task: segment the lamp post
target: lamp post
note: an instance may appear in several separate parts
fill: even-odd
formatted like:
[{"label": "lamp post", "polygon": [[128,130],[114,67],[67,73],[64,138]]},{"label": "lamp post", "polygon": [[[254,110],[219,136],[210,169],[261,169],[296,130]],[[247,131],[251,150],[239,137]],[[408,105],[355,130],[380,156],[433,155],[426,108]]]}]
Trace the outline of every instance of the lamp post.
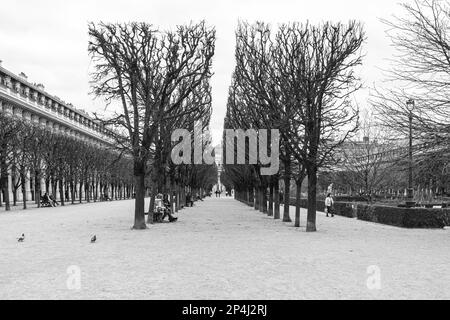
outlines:
[{"label": "lamp post", "polygon": [[411,207],[414,206],[415,202],[413,202],[413,188],[412,184],[413,174],[412,150],[412,126],[413,112],[415,105],[415,101],[411,99],[408,99],[406,103],[407,108],[409,112],[409,152],[409,170],[407,196],[407,202],[406,200],[407,207]]}]

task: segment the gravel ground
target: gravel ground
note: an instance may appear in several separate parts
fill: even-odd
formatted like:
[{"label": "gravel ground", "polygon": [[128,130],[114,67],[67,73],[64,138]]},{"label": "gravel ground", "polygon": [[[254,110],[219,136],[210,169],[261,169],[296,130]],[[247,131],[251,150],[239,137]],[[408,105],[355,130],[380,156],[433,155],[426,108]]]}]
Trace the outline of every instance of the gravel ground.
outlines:
[{"label": "gravel ground", "polygon": [[[450,230],[409,230],[341,217],[328,218],[322,213],[318,213],[318,233],[306,233],[304,227],[294,228],[293,224],[276,221],[230,198],[209,198],[179,212],[177,222],[149,225],[148,230],[132,231],[133,201],[120,201],[26,210],[16,210],[10,213],[0,212],[0,299],[395,299],[450,299]],[[27,237],[22,244],[16,240],[22,232]],[[98,242],[91,244],[90,239],[93,234],[97,234]],[[302,210],[302,224],[305,224],[306,212]],[[295,210],[291,207],[291,218]]]}]

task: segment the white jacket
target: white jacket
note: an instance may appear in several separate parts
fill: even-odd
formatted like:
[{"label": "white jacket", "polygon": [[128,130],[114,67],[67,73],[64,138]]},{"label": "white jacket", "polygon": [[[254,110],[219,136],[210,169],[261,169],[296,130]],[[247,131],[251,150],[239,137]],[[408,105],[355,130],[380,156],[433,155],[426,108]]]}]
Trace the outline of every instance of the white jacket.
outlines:
[{"label": "white jacket", "polygon": [[327,197],[325,200],[325,206],[326,206],[328,207],[333,205],[333,201],[332,197]]}]

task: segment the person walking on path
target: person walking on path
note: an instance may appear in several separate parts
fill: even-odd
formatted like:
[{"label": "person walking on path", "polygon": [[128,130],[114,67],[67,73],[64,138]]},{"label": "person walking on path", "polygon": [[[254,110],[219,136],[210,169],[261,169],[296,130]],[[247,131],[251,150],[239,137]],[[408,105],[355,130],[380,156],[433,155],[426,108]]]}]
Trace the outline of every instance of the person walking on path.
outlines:
[{"label": "person walking on path", "polygon": [[328,216],[329,212],[331,215],[331,217],[334,217],[333,210],[332,212],[332,207],[334,202],[332,196],[331,198],[331,193],[328,193],[328,194],[325,200],[325,205],[326,215],[328,218],[329,214]]}]

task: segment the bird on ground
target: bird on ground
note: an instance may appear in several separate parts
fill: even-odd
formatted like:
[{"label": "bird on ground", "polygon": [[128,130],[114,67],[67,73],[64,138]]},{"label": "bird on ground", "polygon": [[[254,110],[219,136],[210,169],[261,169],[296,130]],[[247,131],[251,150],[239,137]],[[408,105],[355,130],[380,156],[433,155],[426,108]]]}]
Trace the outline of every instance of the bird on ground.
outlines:
[{"label": "bird on ground", "polygon": [[25,235],[23,234],[17,239],[19,243],[20,242],[23,242],[25,239]]},{"label": "bird on ground", "polygon": [[91,243],[92,243],[96,242],[97,239],[95,234],[91,239]]}]

